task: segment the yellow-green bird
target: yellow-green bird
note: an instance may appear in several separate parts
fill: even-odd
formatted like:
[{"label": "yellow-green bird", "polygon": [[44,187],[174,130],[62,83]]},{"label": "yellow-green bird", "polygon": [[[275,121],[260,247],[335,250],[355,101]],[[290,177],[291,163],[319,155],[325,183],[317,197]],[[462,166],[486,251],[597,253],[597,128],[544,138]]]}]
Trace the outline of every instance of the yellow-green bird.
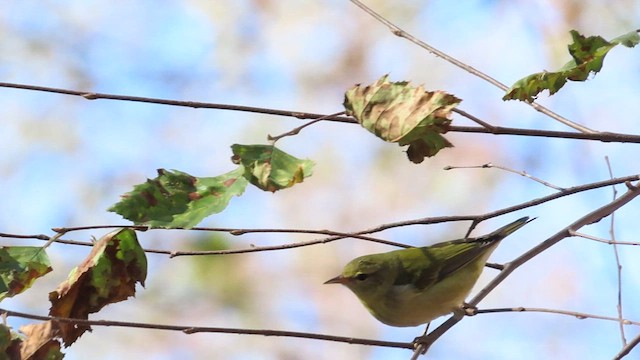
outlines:
[{"label": "yellow-green bird", "polygon": [[529,222],[529,217],[523,217],[485,236],[449,241],[425,247],[411,248],[358,257],[347,264],[344,268],[341,275],[329,280],[324,284],[343,284],[353,292],[376,319],[388,325],[402,327],[415,326],[429,322],[436,318],[460,309],[475,283],[479,277],[488,258],[502,240]]}]

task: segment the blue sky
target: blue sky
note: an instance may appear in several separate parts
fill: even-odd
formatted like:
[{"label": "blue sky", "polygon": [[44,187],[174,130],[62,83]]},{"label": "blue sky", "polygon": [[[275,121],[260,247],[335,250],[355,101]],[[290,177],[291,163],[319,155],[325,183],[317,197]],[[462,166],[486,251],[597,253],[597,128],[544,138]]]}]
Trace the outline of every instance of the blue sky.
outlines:
[{"label": "blue sky", "polygon": [[[11,2],[0,15],[0,28],[6,35],[0,47],[0,81],[118,94],[278,108],[330,114],[341,110],[344,91],[356,83],[369,83],[389,72],[392,80],[407,80],[462,97],[461,108],[497,126],[569,130],[523,104],[501,102],[501,91],[395,36],[348,2],[190,1],[124,1],[117,4],[98,0],[89,2],[44,3],[31,1]],[[0,232],[25,234],[50,233],[50,227],[127,223],[106,209],[134,185],[154,176],[157,168],[177,169],[198,176],[213,176],[232,170],[230,144],[266,143],[266,135],[282,133],[300,124],[300,120],[254,114],[80,98],[39,92],[0,88],[4,130],[0,134],[4,157],[0,155]],[[205,220],[202,225],[233,227],[287,227],[355,231],[394,221],[433,216],[485,213],[554,192],[525,178],[494,169],[441,171],[445,165],[478,165],[491,162],[525,171],[565,188],[608,178],[604,155],[609,156],[616,177],[637,173],[637,145],[521,137],[449,134],[456,147],[420,165],[409,164],[396,144],[386,144],[354,126],[322,122],[278,143],[286,152],[316,161],[315,175],[294,188],[274,194],[249,189],[223,213]],[[345,288],[321,286],[353,257],[390,248],[351,239],[316,247],[232,257],[224,274],[201,272],[193,263],[218,260],[150,256],[150,279],[136,299],[108,307],[93,318],[177,324],[280,329],[410,342],[422,328],[396,329],[376,323]],[[371,0],[370,5],[417,37],[508,84],[530,73],[558,68],[568,60],[566,50],[570,29],[611,38],[638,28],[639,1],[610,4],[597,0],[575,9],[567,2],[516,3],[496,1],[391,3]],[[431,350],[431,359],[537,358],[553,356],[569,359],[610,358],[621,347],[616,323],[540,314],[498,314],[470,317],[446,334]],[[535,306],[614,315],[617,290],[612,247],[576,238],[565,240],[518,270],[481,304],[486,307]],[[213,352],[235,359],[345,356],[370,359],[409,358],[407,351],[298,340],[211,334],[187,335],[112,328],[97,328],[66,350],[69,360],[91,357],[109,359],[142,354],[154,359],[205,358]],[[640,61],[637,49],[615,48],[606,59],[603,72],[584,83],[569,83],[556,97],[541,96],[540,102],[574,121],[601,131],[637,133]],[[483,223],[476,234],[491,230],[523,215],[539,217],[497,250],[492,261],[509,261],[576,219],[611,200],[611,189],[603,189],[566,198]],[[88,250],[55,244],[50,251],[55,269],[29,292],[1,304],[7,308],[45,314],[48,309],[47,295],[86,254]],[[421,246],[464,235],[466,223],[398,228],[378,236]],[[637,249],[621,247],[626,317],[639,320]],[[152,232],[139,235],[144,246],[188,250],[206,240],[202,233]],[[249,235],[227,239],[232,248],[286,243],[310,238],[290,235]],[[637,241],[635,201],[616,214],[616,233],[619,240]],[[591,235],[607,237],[607,220],[583,229]],[[70,238],[87,241],[108,231],[74,233]],[[250,299],[244,307],[223,302],[226,296]],[[455,116],[453,124],[468,125],[468,121]],[[486,270],[481,282],[485,284],[494,272]],[[14,327],[24,323],[10,318]]]}]

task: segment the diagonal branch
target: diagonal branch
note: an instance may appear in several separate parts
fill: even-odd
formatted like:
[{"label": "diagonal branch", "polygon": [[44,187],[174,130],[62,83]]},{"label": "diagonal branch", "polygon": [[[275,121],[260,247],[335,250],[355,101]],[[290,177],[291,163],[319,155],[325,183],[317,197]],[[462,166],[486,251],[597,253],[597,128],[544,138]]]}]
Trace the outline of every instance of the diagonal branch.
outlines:
[{"label": "diagonal branch", "polygon": [[628,355],[631,350],[637,346],[640,342],[640,334],[639,334],[623,347],[612,359],[615,360],[619,360],[623,358],[627,355]]},{"label": "diagonal branch", "polygon": [[[488,75],[437,49],[431,46],[405,31],[382,16],[358,0],[352,0],[350,1],[378,21],[384,25],[395,35],[399,37],[404,38],[426,50],[436,56],[488,82],[506,93],[509,87]],[[566,118],[535,102],[525,102],[536,110],[565,125],[583,133],[593,134],[598,132],[581,125],[574,122]]]},{"label": "diagonal branch", "polygon": [[[570,235],[572,231],[576,231],[582,227],[599,221],[628,203],[636,197],[640,195],[640,188],[627,182],[628,191],[617,199],[599,208],[577,220],[554,235],[528,251],[511,262],[504,265],[503,270],[486,286],[477,293],[468,303],[472,307],[477,306],[480,301],[484,298],[516,269],[523,264]],[[420,337],[415,340],[417,347],[414,354],[418,354],[425,353],[433,343],[447,331],[463,318],[454,315],[429,334],[426,336]]]},{"label": "diagonal branch", "polygon": [[[211,255],[234,254],[287,249],[326,243],[351,237],[400,247],[408,247],[407,245],[372,237],[366,235],[394,228],[413,225],[424,225],[456,221],[473,221],[469,234],[475,225],[482,221],[537,205],[563,197],[585,191],[604,187],[626,182],[640,180],[640,175],[633,175],[582,185],[568,188],[550,195],[532,200],[516,205],[500,209],[480,215],[467,215],[430,217],[384,224],[372,228],[349,233],[338,232],[327,230],[295,229],[250,229],[195,227],[189,230],[196,231],[206,231],[227,232],[233,235],[241,235],[249,233],[300,233],[329,235],[328,237],[295,243],[270,246],[254,246],[242,249],[219,250],[190,252],[182,251],[171,251],[170,256],[197,255]],[[110,228],[130,228],[138,231],[159,230],[171,230],[163,228],[151,228],[139,225],[94,225],[85,226],[58,228],[51,229],[58,233],[66,233],[74,231]],[[25,237],[49,240],[50,238],[45,235],[30,235]],[[20,235],[4,234],[0,233],[0,237],[21,237]],[[167,251],[153,251],[165,253]]]}]

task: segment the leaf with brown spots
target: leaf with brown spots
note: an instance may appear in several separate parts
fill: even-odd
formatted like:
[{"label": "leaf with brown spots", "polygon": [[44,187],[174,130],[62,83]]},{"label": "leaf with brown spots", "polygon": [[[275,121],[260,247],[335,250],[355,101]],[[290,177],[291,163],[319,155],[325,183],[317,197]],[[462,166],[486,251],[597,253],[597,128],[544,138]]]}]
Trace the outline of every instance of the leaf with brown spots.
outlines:
[{"label": "leaf with brown spots", "polygon": [[431,157],[444,148],[453,146],[448,140],[441,135],[447,132],[451,123],[450,116],[451,110],[462,101],[454,96],[441,91],[427,91],[421,86],[416,88],[409,86],[408,82],[389,82],[387,74],[373,84],[366,86],[357,85],[345,93],[344,106],[348,115],[353,116],[364,128],[385,141],[397,143],[401,146],[409,145],[408,156],[413,163],[421,163],[425,157]]},{"label": "leaf with brown spots", "polygon": [[232,161],[243,166],[245,170],[244,177],[254,185],[263,190],[273,192],[291,187],[297,183],[301,182],[307,177],[311,176],[314,163],[309,160],[301,160],[279,149],[272,145],[245,145],[235,144],[231,146],[233,153]]},{"label": "leaf with brown spots", "polygon": [[133,190],[123,196],[121,201],[112,206],[109,210],[117,213],[137,224],[145,224],[153,227],[190,228],[196,225],[206,217],[224,210],[233,196],[241,196],[248,182],[244,177],[245,170],[242,166],[237,169],[228,173],[214,177],[195,177],[183,172],[158,169],[158,176],[154,179],[150,179],[145,183],[134,186]]},{"label": "leaf with brown spots", "polygon": [[531,102],[535,100],[540,92],[548,89],[550,96],[559,91],[568,81],[586,81],[591,74],[596,74],[601,70],[605,57],[611,49],[618,45],[622,45],[631,48],[640,43],[639,31],[633,31],[608,41],[599,36],[586,37],[574,30],[570,30],[573,42],[567,46],[572,59],[557,72],[549,72],[545,71],[529,75],[515,82],[503,97],[502,100],[517,100]]},{"label": "leaf with brown spots", "polygon": [[16,246],[6,246],[0,248],[0,300],[19,294],[30,287],[36,279],[43,276],[52,270],[48,257],[44,249],[40,247]]},{"label": "leaf with brown spots", "polygon": [[55,339],[58,332],[56,327],[52,321],[48,321],[38,324],[29,324],[21,327],[20,330],[26,337],[20,344],[20,359],[43,359],[52,360],[61,359],[65,356],[61,352],[61,345],[59,341]]},{"label": "leaf with brown spots", "polygon": [[[60,285],[57,289],[49,294],[49,299],[52,304],[50,311],[50,316],[84,319],[88,319],[89,314],[97,312],[108,304],[125,300],[129,297],[135,295],[135,284],[140,283],[143,287],[147,272],[147,261],[144,251],[139,245],[135,231],[128,229],[120,229],[107,234],[95,243],[91,252],[82,264],[72,270],[67,280]],[[79,325],[68,323],[55,323],[65,346],[69,346],[90,327],[86,325]]]},{"label": "leaf with brown spots", "polygon": [[25,359],[25,357],[21,357],[21,350],[24,346],[25,341],[24,337],[14,331],[7,325],[3,321],[0,325],[0,359]]}]

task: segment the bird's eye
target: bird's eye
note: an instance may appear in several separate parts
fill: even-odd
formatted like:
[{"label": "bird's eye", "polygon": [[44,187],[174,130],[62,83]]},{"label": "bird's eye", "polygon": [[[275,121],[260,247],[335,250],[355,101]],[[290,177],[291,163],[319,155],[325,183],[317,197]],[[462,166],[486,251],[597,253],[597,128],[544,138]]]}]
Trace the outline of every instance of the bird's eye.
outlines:
[{"label": "bird's eye", "polygon": [[361,273],[357,274],[355,278],[360,281],[363,281],[367,279],[369,275],[365,273]]}]

